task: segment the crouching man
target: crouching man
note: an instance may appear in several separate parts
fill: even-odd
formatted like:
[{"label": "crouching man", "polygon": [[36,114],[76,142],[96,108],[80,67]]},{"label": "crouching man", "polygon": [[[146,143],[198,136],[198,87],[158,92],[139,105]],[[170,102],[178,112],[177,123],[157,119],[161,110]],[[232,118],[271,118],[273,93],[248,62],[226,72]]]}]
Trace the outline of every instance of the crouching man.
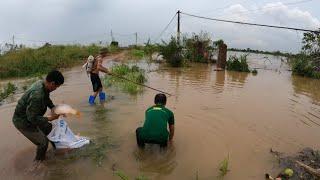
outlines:
[{"label": "crouching man", "polygon": [[[171,143],[174,135],[174,116],[173,112],[165,107],[167,98],[166,98],[165,94],[157,94],[155,97],[154,101],[155,105],[147,109],[145,113],[145,121],[143,127],[140,127],[136,129],[136,137],[137,143],[140,148],[144,148],[145,144],[146,143],[155,144],[159,144],[161,148],[162,147],[166,147],[169,141],[169,143]],[[167,126],[169,126],[169,133],[167,127]]]}]

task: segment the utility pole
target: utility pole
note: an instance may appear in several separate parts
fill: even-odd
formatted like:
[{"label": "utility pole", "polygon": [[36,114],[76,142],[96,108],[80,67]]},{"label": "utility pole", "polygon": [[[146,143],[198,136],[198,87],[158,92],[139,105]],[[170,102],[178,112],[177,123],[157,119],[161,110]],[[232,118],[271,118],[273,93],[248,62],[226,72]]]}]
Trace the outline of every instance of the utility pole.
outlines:
[{"label": "utility pole", "polygon": [[113,33],[111,29],[111,35],[112,43],[114,40]]},{"label": "utility pole", "polygon": [[14,47],[15,42],[14,41],[14,36],[13,34],[12,41],[12,46]]},{"label": "utility pole", "polygon": [[138,35],[136,31],[135,36],[135,43],[137,47],[137,43]]},{"label": "utility pole", "polygon": [[178,15],[178,19],[177,30],[177,41],[179,45],[180,43],[180,15],[181,11],[179,10],[177,11]]}]

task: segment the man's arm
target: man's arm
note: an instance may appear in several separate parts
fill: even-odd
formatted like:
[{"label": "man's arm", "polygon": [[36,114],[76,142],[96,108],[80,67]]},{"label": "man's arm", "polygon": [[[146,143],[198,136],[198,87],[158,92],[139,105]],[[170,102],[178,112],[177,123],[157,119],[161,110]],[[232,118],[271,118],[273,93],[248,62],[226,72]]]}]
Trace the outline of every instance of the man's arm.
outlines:
[{"label": "man's arm", "polygon": [[55,106],[50,98],[50,96],[48,102],[48,107],[52,110],[54,107]]},{"label": "man's arm", "polygon": [[173,124],[171,125],[169,125],[169,132],[170,130],[169,134],[170,132],[169,137],[169,141],[172,141],[174,134],[174,129],[175,131],[174,126]]},{"label": "man's arm", "polygon": [[174,134],[174,129],[175,131],[174,124],[175,122],[174,115],[171,111],[171,116],[168,122],[169,126],[169,142],[172,142]]},{"label": "man's arm", "polygon": [[100,58],[99,60],[98,58],[97,67],[98,70],[103,72],[107,74],[110,74],[110,71],[102,65],[102,59]]},{"label": "man's arm", "polygon": [[43,113],[39,110],[43,109],[40,107],[43,106],[42,101],[42,96],[37,94],[38,93],[35,93],[31,95],[29,100],[29,104],[26,109],[26,112],[27,118],[32,124],[37,126],[47,122],[47,121],[51,121],[58,118],[58,116],[54,116],[48,117],[41,116],[41,113]]}]

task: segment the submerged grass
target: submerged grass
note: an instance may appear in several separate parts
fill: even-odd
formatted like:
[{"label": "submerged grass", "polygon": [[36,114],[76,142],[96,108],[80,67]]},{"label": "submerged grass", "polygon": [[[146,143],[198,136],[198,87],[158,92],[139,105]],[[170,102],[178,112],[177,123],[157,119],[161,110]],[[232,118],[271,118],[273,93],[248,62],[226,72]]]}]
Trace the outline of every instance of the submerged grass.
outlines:
[{"label": "submerged grass", "polygon": [[129,177],[122,171],[119,170],[114,173],[114,174],[120,178],[122,180],[129,180]]},{"label": "submerged grass", "polygon": [[226,174],[230,171],[229,168],[229,153],[228,156],[220,163],[219,168],[219,176],[217,176],[221,179],[223,179],[223,176],[224,178]]},{"label": "submerged grass", "polygon": [[16,86],[10,82],[6,84],[4,88],[0,91],[0,102],[4,100],[6,98],[12,94],[14,94],[17,89],[17,86]]},{"label": "submerged grass", "polygon": [[[130,66],[123,64],[119,64],[121,65],[116,65],[112,67],[112,73],[117,76],[115,76],[107,76],[104,80],[104,84],[107,86],[114,86],[121,89],[123,91],[132,94],[137,94],[137,93],[142,91],[142,86],[132,83],[133,82],[135,82],[140,84],[144,84],[146,81],[145,73],[144,70],[135,65],[130,67]],[[131,82],[115,77],[118,76],[130,80]]]},{"label": "submerged grass", "polygon": [[65,46],[63,45],[47,45],[37,49],[25,48],[14,51],[11,51],[5,54],[0,56],[0,78],[19,77],[35,76],[47,73],[54,69],[67,68],[79,63],[90,54],[98,54],[100,47],[95,45],[86,46],[70,45]]},{"label": "submerged grass", "polygon": [[[114,175],[118,177],[122,180],[130,180],[130,177],[123,172],[124,171],[118,170],[114,172]],[[140,175],[136,177],[133,179],[138,180],[147,180],[150,178],[147,178],[147,177],[143,175]]]}]

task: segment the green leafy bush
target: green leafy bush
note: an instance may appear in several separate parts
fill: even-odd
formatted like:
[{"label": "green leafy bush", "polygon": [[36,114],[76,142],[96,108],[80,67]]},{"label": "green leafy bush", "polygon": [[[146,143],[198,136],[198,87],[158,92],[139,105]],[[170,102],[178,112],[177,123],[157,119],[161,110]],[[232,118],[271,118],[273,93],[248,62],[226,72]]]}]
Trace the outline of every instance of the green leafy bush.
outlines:
[{"label": "green leafy bush", "polygon": [[191,37],[190,38],[184,37],[183,40],[183,45],[186,50],[185,54],[185,58],[191,61],[198,62],[207,62],[208,60],[206,56],[205,58],[205,54],[208,53],[209,48],[210,50],[210,46],[211,40],[209,34],[205,32],[201,32],[198,34],[193,33]]},{"label": "green leafy bush", "polygon": [[247,55],[242,55],[239,57],[238,57],[234,55],[235,56],[230,56],[226,64],[227,71],[228,70],[244,72],[250,72],[249,67],[247,61]]},{"label": "green leafy bush", "polygon": [[165,57],[163,58],[167,60],[165,61],[173,67],[179,67],[183,65],[183,59],[181,55],[181,47],[178,43],[176,39],[173,37],[171,37],[171,39],[169,43],[163,42],[163,44],[161,45],[159,45],[160,53]]},{"label": "green leafy bush", "polygon": [[319,66],[320,58],[318,61],[314,60],[312,56],[308,56],[304,54],[302,54],[298,56],[292,59],[291,59],[290,63],[292,68],[292,72],[295,74],[308,77],[316,78],[320,78],[320,70]]}]

